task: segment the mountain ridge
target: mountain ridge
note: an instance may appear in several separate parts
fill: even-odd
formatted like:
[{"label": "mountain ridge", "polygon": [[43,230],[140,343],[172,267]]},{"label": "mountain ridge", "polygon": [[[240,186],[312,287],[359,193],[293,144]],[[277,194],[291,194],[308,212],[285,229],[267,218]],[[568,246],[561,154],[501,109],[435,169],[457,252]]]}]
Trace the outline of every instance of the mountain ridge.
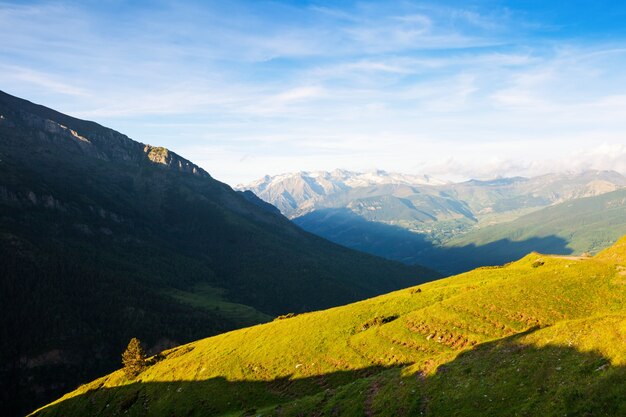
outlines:
[{"label": "mountain ridge", "polygon": [[[189,161],[163,148],[142,144],[96,123],[83,121],[0,92],[0,257],[5,261],[0,264],[0,302],[5,310],[0,322],[0,415],[15,415],[65,388],[116,366],[120,348],[132,337],[141,337],[152,350],[178,344],[197,338],[268,320],[275,315],[327,307],[370,296],[439,276],[426,268],[406,266],[353,251],[301,230],[255,196],[235,191]],[[21,323],[31,323],[26,330]]]},{"label": "mountain ridge", "polygon": [[[15,123],[24,122],[28,127],[63,137],[71,141],[56,141],[57,145],[64,146],[76,145],[74,150],[79,150],[87,155],[105,160],[128,161],[138,162],[144,160],[150,161],[182,172],[186,172],[205,177],[211,177],[206,171],[177,154],[162,147],[157,147],[132,140],[127,136],[105,127],[95,122],[80,120],[26,100],[23,100],[0,91],[2,106],[1,110],[0,126],[15,127]],[[85,137],[78,134],[76,130],[67,127],[66,125],[72,125],[84,132]],[[10,106],[20,106],[20,111],[14,112]],[[16,116],[19,120],[13,120]]]},{"label": "mountain ridge", "polygon": [[[532,198],[542,198],[541,206],[555,204],[572,199],[603,194],[626,186],[626,177],[615,171],[605,171],[593,170],[545,174],[533,177],[500,177],[488,180],[479,180],[473,179],[460,182],[450,182],[434,179],[427,175],[413,175],[387,172],[380,170],[363,173],[337,169],[333,171],[304,171],[264,177],[245,185],[240,183],[235,189],[252,191],[262,199],[277,206],[288,218],[298,217],[317,208],[335,208],[329,200],[327,204],[324,200],[336,194],[345,193],[355,189],[379,186],[404,186],[415,187],[414,193],[424,192],[434,196],[442,194],[456,198],[470,205],[475,214],[484,214],[492,211],[493,198],[486,196],[473,196],[476,187],[505,189],[517,185],[520,189],[519,193]],[[393,190],[382,192],[373,189],[372,193],[384,195],[393,194]]]},{"label": "mountain ridge", "polygon": [[389,172],[382,170],[377,170],[365,172],[358,172],[339,169],[331,171],[302,171],[295,173],[289,173],[272,176],[267,175],[262,178],[247,185],[241,184],[237,185],[236,190],[250,190],[264,200],[275,205],[288,217],[293,217],[301,214],[312,207],[310,204],[321,198],[352,189],[377,185],[426,185],[443,184],[447,182],[425,175],[412,175]]}]

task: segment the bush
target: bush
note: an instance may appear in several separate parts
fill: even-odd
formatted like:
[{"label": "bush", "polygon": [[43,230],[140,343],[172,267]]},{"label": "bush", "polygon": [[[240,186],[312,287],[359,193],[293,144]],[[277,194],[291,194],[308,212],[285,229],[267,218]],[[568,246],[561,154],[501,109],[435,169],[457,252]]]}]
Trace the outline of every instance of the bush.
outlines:
[{"label": "bush", "polygon": [[287,319],[290,318],[294,317],[298,314],[292,313],[288,313],[284,315],[280,315],[275,318],[274,321]]},{"label": "bush", "polygon": [[146,355],[140,341],[136,338],[132,338],[129,343],[125,351],[122,355],[122,360],[124,367],[124,372],[129,379],[133,379],[145,369],[146,365]]}]

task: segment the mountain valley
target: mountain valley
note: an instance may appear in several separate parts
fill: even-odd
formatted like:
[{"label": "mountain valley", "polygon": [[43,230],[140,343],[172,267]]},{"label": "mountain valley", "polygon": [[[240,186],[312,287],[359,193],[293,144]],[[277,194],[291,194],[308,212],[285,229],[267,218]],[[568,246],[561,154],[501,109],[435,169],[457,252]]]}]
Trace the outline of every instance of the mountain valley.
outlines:
[{"label": "mountain valley", "polygon": [[0,417],[626,417],[626,7],[626,1],[427,1],[319,0],[135,1],[0,0]]},{"label": "mountain valley", "polygon": [[0,92],[0,271],[1,280],[0,302],[4,313],[0,321],[0,415],[19,415],[91,378],[116,368],[120,352],[132,337],[139,337],[152,352],[218,333],[271,320],[274,316],[332,307],[430,280],[440,275],[426,268],[405,265],[347,249],[301,230],[251,193],[241,193],[212,178],[206,171],[169,150],[136,142],[121,134],[92,122],[84,121]]},{"label": "mountain valley", "polygon": [[626,411],[623,383],[626,379],[626,237],[593,258],[553,256],[534,253],[503,267],[488,267],[337,308],[291,317],[205,339],[165,352],[148,360],[148,367],[135,379],[128,379],[121,370],[87,384],[34,413],[33,417],[78,415],[111,416],[121,414],[132,416],[209,415],[215,416],[250,415],[275,416],[448,416],[504,416],[623,415]]},{"label": "mountain valley", "polygon": [[[623,199],[626,177],[613,171],[587,171],[576,173],[552,174],[529,178],[516,177],[482,181],[473,180],[459,183],[449,183],[426,176],[411,176],[377,171],[366,174],[337,170],[332,172],[297,173],[265,178],[240,189],[252,190],[261,198],[278,206],[295,223],[306,230],[345,246],[399,261],[424,265],[446,274],[460,273],[484,265],[497,265],[516,260],[533,250],[559,254],[595,253],[608,246],[626,232],[626,206]],[[279,203],[284,200],[292,202],[286,209]]]}]

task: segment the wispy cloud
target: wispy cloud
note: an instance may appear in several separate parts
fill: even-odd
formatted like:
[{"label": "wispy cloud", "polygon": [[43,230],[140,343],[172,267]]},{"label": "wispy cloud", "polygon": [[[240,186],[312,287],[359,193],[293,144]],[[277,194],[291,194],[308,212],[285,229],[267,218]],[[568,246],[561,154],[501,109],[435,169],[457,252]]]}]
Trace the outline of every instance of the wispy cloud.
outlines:
[{"label": "wispy cloud", "polygon": [[478,179],[488,179],[506,175],[533,176],[556,172],[580,172],[591,169],[600,170],[612,170],[624,173],[626,169],[626,145],[602,143],[588,148],[583,148],[554,157],[549,154],[535,155],[527,155],[516,158],[506,158],[494,156],[484,159],[479,162],[469,157],[464,158],[460,157],[449,158],[422,164],[420,168],[432,174],[453,180],[463,180],[471,178]]},{"label": "wispy cloud", "polygon": [[26,68],[12,65],[4,65],[0,64],[0,69],[3,73],[2,79],[8,84],[13,83],[25,83],[40,87],[52,93],[81,97],[89,97],[86,91],[71,84],[59,81],[55,76]]},{"label": "wispy cloud", "polygon": [[331,6],[303,6],[288,2],[184,2],[162,1],[148,7],[128,3],[102,4],[43,0],[38,2],[0,2],[0,89],[119,129],[139,140],[165,145],[205,164],[205,169],[230,182],[244,182],[265,174],[293,169],[380,168],[397,171],[445,171],[458,176],[477,176],[539,171],[544,167],[583,166],[625,168],[613,154],[622,155],[626,122],[626,42],[623,37],[563,36],[568,22],[541,20],[545,13],[496,7],[490,2],[476,2],[469,8],[446,2],[349,2]]}]

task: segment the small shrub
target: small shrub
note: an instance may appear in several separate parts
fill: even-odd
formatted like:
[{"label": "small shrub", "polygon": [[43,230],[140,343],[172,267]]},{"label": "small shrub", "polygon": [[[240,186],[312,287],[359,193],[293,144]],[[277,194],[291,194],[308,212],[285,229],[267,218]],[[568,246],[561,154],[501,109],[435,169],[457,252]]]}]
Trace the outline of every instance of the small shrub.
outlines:
[{"label": "small shrub", "polygon": [[536,268],[544,265],[546,263],[542,260],[536,260],[530,265],[534,268]]},{"label": "small shrub", "polygon": [[291,318],[297,316],[297,314],[293,313],[287,313],[289,314],[281,315],[277,316],[274,320],[274,321],[286,319]]},{"label": "small shrub", "polygon": [[153,356],[153,357],[146,359],[145,364],[146,362],[146,366],[150,366],[155,364],[167,358],[168,357],[162,353],[164,352],[160,352]]},{"label": "small shrub", "polygon": [[160,353],[165,356],[165,358],[169,359],[179,357],[188,353],[194,350],[196,348],[193,346],[181,346],[165,351]]},{"label": "small shrub", "polygon": [[367,321],[361,326],[361,330],[363,331],[375,326],[379,326],[383,324],[388,323],[395,320],[400,316],[396,315],[391,315],[389,316],[377,316]]}]

